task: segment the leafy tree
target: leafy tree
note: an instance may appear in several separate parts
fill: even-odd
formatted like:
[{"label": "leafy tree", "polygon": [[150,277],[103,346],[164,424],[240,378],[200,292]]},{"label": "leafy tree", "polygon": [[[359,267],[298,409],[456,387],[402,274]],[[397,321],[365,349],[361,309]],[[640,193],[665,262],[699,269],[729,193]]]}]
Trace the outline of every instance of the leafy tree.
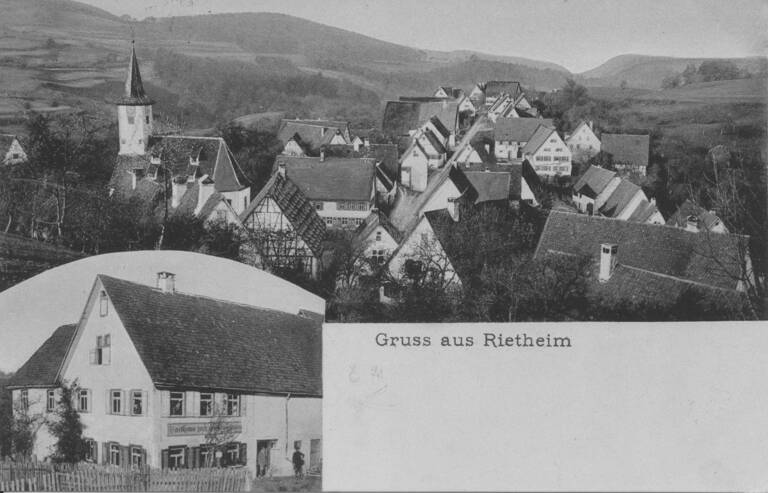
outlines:
[{"label": "leafy tree", "polygon": [[250,181],[252,190],[257,191],[261,189],[271,175],[275,158],[283,150],[283,143],[277,139],[275,134],[249,128],[231,122],[220,127],[219,131],[235,156],[237,161]]},{"label": "leafy tree", "polygon": [[13,412],[13,420],[10,428],[11,447],[13,455],[18,458],[29,459],[32,455],[36,439],[37,433],[46,421],[42,413],[35,413],[31,412],[32,408],[37,407],[38,402],[24,402],[20,399],[12,402]]},{"label": "leafy tree", "polygon": [[84,426],[80,419],[79,413],[75,407],[75,397],[79,388],[75,380],[70,386],[65,382],[59,386],[59,398],[55,412],[56,419],[48,425],[51,434],[56,440],[53,458],[54,462],[73,464],[84,460],[86,451],[86,443],[83,437]]}]

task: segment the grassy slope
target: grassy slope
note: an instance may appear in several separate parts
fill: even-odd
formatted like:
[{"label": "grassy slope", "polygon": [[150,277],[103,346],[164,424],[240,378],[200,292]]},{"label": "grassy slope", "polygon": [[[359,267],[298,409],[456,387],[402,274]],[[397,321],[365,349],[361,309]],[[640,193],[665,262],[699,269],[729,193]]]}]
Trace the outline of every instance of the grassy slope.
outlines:
[{"label": "grassy slope", "polygon": [[27,238],[0,233],[0,292],[43,271],[83,257],[76,252]]}]

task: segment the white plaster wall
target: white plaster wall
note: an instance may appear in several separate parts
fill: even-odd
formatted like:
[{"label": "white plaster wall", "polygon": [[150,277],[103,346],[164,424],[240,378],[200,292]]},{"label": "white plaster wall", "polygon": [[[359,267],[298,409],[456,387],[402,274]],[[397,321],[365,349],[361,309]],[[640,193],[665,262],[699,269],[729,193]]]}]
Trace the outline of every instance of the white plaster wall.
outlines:
[{"label": "white plaster wall", "polygon": [[227,199],[231,201],[231,205],[234,210],[238,215],[243,213],[248,206],[250,202],[250,187],[247,187],[242,190],[238,191],[222,192],[222,195]]},{"label": "white plaster wall", "polygon": [[[555,132],[548,139],[532,156],[530,160],[531,163],[538,174],[554,176],[555,175],[570,175],[572,168],[572,155],[570,150]],[[564,160],[555,160],[555,158],[561,158]],[[540,160],[544,158],[547,160]]]},{"label": "white plaster wall", "polygon": [[[118,105],[118,125],[120,144],[119,154],[123,155],[128,154],[144,155],[148,138],[152,133],[153,121],[152,106],[134,106]],[[135,111],[134,124],[128,122],[128,111]],[[145,121],[148,116],[149,122]]]},{"label": "white plaster wall", "polygon": [[[30,417],[36,416],[43,420],[54,420],[56,415],[46,410],[47,389],[39,388],[31,388],[27,389],[28,397],[27,401],[29,405],[27,413]],[[53,454],[55,443],[55,438],[51,435],[47,426],[44,421],[40,421],[41,425],[37,431],[32,453],[35,458],[41,460]],[[20,401],[22,390],[18,389],[12,391],[11,395],[14,412]],[[56,403],[58,404],[59,395],[57,391],[56,398]]]},{"label": "white plaster wall", "polygon": [[345,210],[339,209],[336,201],[323,201],[323,206],[322,210],[317,210],[317,214],[322,218],[354,218],[365,219],[370,215],[370,211],[373,206],[372,202],[366,202],[366,210]]},{"label": "white plaster wall", "polygon": [[[390,260],[388,267],[391,274],[394,278],[402,278],[403,272],[403,267],[407,259],[421,260],[425,255],[438,252],[441,247],[434,234],[433,230],[424,216],[422,216],[421,220],[411,234],[408,236],[398,252]],[[438,260],[440,266],[445,268],[444,277],[444,281],[460,284],[458,277],[449,261],[443,256]],[[428,247],[424,245],[433,245]]]},{"label": "white plaster wall", "polygon": [[402,180],[403,184],[410,187],[413,191],[424,191],[427,185],[428,175],[427,169],[429,165],[427,157],[421,151],[414,147],[412,151],[407,153],[403,158],[401,169],[409,171],[409,181],[403,175]]},{"label": "white plaster wall", "polygon": [[447,179],[432,195],[432,196],[422,208],[419,212],[421,214],[430,211],[446,209],[448,206],[449,199],[459,197],[460,193],[451,179]]}]

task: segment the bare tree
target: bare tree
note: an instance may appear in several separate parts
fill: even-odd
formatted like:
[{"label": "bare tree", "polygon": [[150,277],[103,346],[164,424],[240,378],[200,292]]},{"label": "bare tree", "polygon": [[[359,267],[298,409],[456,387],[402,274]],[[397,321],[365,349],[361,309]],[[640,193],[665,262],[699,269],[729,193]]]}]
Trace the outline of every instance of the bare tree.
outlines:
[{"label": "bare tree", "polygon": [[224,453],[226,447],[239,433],[234,424],[230,419],[223,406],[217,403],[212,406],[213,417],[209,423],[204,436],[205,442],[205,446],[208,452],[203,467],[209,467],[221,466],[220,462],[216,456]]}]

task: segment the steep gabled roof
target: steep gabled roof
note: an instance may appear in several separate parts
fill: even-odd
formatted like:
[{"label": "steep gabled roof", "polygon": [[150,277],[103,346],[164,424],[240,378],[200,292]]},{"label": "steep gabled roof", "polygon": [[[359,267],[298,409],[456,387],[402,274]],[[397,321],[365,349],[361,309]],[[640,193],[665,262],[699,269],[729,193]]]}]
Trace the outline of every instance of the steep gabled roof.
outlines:
[{"label": "steep gabled roof", "polygon": [[398,176],[399,158],[398,148],[396,144],[378,144],[360,145],[357,152],[352,144],[346,144],[344,145],[329,145],[324,147],[326,157],[361,158],[367,158],[375,160],[391,178]]},{"label": "steep gabled roof", "polygon": [[[544,145],[553,133],[556,134],[556,131],[552,128],[547,127],[543,125],[540,125],[525,145],[522,150],[524,154],[529,153],[533,154],[543,145]],[[525,120],[524,118],[519,120]]]},{"label": "steep gabled roof", "polygon": [[643,199],[635,210],[632,214],[628,219],[630,221],[645,222],[651,218],[655,214],[660,212],[654,203],[647,200]]},{"label": "steep gabled roof", "polygon": [[437,101],[388,101],[385,106],[382,127],[385,134],[391,136],[406,136],[411,131],[419,128],[433,117],[437,117],[449,132],[455,132],[458,119],[458,102],[442,99]]},{"label": "steep gabled roof", "polygon": [[154,383],[159,388],[218,389],[258,393],[322,396],[320,322],[288,313],[182,293],[163,293],[154,288],[104,275],[98,277]]},{"label": "steep gabled roof", "polygon": [[516,100],[522,91],[520,83],[516,81],[487,81],[484,86],[484,92],[486,97],[497,97],[502,93],[508,94]]},{"label": "steep gabled roof", "polygon": [[429,141],[430,145],[434,148],[437,153],[442,155],[447,153],[446,149],[442,143],[434,134],[431,130],[427,128],[423,133],[424,137]]},{"label": "steep gabled roof", "polygon": [[358,227],[355,233],[354,244],[358,248],[363,246],[363,243],[377,227],[382,227],[393,239],[398,245],[403,239],[403,235],[389,220],[382,211],[374,210],[365,220],[365,222]]},{"label": "steep gabled roof", "polygon": [[451,133],[437,116],[432,116],[429,120],[437,131],[438,131],[443,138],[444,141],[448,139]]},{"label": "steep gabled roof", "polygon": [[122,97],[115,102],[119,105],[150,105],[154,103],[145,93],[134,46],[132,46],[127,75],[124,87],[124,93]]},{"label": "steep gabled roof", "polygon": [[320,158],[306,157],[276,156],[276,167],[284,166],[286,171],[286,177],[296,185],[308,199],[319,201],[347,200],[354,201],[370,201],[374,188],[375,160],[367,158],[348,158],[326,157],[322,162]]},{"label": "steep gabled roof", "polygon": [[618,245],[618,263],[624,265],[705,285],[727,289],[736,289],[742,273],[738,253],[746,251],[748,238],[740,235],[695,233],[663,225],[656,225],[557,211],[551,211],[540,238],[535,257],[549,252],[583,256],[599,261],[600,245],[606,243]]},{"label": "steep gabled roof", "polygon": [[[511,184],[512,176],[510,172],[470,171],[463,171],[475,190],[477,191],[478,197],[475,202],[476,204],[493,201],[509,201],[513,192],[513,188]],[[520,183],[517,187],[519,196]]]},{"label": "steep gabled roof", "polygon": [[344,135],[345,141],[349,131],[348,122],[325,120],[298,120],[284,119],[281,123],[277,138],[285,144],[298,133],[304,146],[313,153],[319,152],[321,146],[330,142],[336,134]]},{"label": "steep gabled roof", "polygon": [[510,118],[498,118],[495,124],[494,133],[494,140],[497,142],[505,141],[518,142],[528,142],[540,126],[550,128],[554,128],[553,124],[551,119]]},{"label": "steep gabled roof", "polygon": [[240,215],[240,219],[243,224],[247,224],[247,220],[258,206],[267,198],[273,199],[290,223],[293,228],[316,257],[320,256],[322,252],[322,243],[325,237],[326,229],[324,221],[320,218],[311,202],[292,181],[284,177],[279,173],[274,173],[270,179],[254,198],[247,209]]},{"label": "steep gabled roof", "polygon": [[21,367],[13,376],[8,384],[8,388],[39,388],[54,387],[59,384],[57,379],[59,369],[65,358],[78,324],[69,324],[58,327],[54,332],[40,347]]},{"label": "steep gabled roof", "polygon": [[648,135],[614,134],[609,134],[603,133],[601,137],[601,152],[611,154],[615,164],[629,164],[637,166],[647,166],[649,159],[650,140]]},{"label": "steep gabled roof", "polygon": [[628,180],[622,179],[617,187],[600,208],[600,213],[608,217],[616,217],[626,208],[637,193],[642,191],[641,188]]},{"label": "steep gabled roof", "polygon": [[593,199],[602,192],[611,180],[616,176],[615,172],[593,165],[586,170],[577,181],[573,188],[575,193],[581,193]]},{"label": "steep gabled roof", "polygon": [[706,230],[710,230],[722,221],[713,213],[708,211],[702,207],[687,199],[666,222],[667,225],[685,228],[687,224],[688,217],[692,216],[696,218],[698,223]]}]

